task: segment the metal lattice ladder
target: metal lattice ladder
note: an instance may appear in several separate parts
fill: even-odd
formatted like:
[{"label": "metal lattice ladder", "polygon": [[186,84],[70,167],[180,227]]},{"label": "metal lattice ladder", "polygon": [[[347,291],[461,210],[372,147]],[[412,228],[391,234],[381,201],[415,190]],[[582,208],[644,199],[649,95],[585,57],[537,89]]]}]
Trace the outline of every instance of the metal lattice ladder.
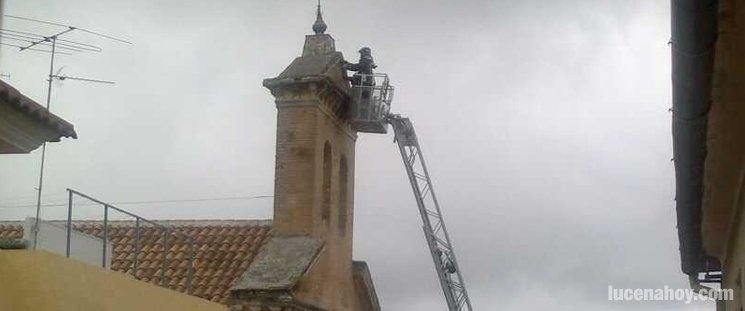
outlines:
[{"label": "metal lattice ladder", "polygon": [[423,229],[444,295],[450,311],[463,310],[471,311],[472,308],[448,233],[434,191],[413,126],[409,119],[396,115],[389,115],[388,122],[392,125],[397,143],[400,151],[423,222]]}]

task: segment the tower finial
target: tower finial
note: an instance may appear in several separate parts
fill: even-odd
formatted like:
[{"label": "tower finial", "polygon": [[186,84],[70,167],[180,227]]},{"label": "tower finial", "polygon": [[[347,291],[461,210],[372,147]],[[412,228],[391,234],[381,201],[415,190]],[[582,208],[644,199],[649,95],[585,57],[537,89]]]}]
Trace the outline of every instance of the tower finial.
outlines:
[{"label": "tower finial", "polygon": [[322,34],[326,31],[327,27],[327,26],[323,20],[321,12],[321,7],[320,0],[318,0],[316,16],[316,20],[312,27],[313,30],[315,34]]}]

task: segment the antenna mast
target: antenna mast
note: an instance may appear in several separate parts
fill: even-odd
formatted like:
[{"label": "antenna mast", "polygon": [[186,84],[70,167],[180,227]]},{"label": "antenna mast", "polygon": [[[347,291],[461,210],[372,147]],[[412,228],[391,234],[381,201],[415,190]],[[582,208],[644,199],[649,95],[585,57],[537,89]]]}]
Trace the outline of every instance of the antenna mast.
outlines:
[{"label": "antenna mast", "polygon": [[[11,15],[4,15],[5,17],[18,20],[57,27],[65,28],[51,35],[45,35],[34,33],[0,28],[0,39],[4,38],[15,41],[22,42],[18,44],[11,44],[0,42],[1,45],[16,47],[22,52],[27,50],[45,52],[50,53],[50,63],[48,76],[47,80],[48,84],[46,102],[46,109],[50,112],[52,89],[52,82],[55,78],[61,81],[66,79],[97,83],[114,84],[114,82],[108,81],[67,76],[54,73],[55,55],[60,54],[65,55],[69,55],[73,52],[102,52],[101,48],[97,46],[85,43],[62,39],[60,37],[73,32],[79,32],[122,43],[129,44],[133,44],[131,42],[112,36],[73,26],[30,18]],[[34,228],[34,239],[33,248],[36,249],[38,242],[39,222],[41,206],[46,148],[46,141],[42,145],[41,160],[37,194],[36,210]],[[39,49],[38,46],[49,47],[51,50]],[[57,49],[64,50],[68,52],[61,52]]]}]

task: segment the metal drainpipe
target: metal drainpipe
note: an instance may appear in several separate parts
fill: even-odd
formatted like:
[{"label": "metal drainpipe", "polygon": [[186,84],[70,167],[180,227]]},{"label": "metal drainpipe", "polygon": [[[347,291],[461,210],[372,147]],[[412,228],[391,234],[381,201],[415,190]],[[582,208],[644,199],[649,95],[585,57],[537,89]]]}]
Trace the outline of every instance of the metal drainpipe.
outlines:
[{"label": "metal drainpipe", "polygon": [[675,164],[676,186],[676,209],[682,271],[690,276],[697,277],[697,273],[703,270],[706,256],[704,252],[701,232],[704,161],[706,154],[706,136],[708,113],[710,105],[711,80],[717,31],[718,0],[672,0],[671,4],[673,113],[673,148]]},{"label": "metal drainpipe", "polygon": [[[691,275],[690,277],[689,275],[689,284],[690,288],[700,295],[704,296],[708,296],[708,294],[711,290],[715,290],[715,288],[703,285],[698,279],[699,278],[695,275]],[[715,298],[717,297],[712,297]]]}]

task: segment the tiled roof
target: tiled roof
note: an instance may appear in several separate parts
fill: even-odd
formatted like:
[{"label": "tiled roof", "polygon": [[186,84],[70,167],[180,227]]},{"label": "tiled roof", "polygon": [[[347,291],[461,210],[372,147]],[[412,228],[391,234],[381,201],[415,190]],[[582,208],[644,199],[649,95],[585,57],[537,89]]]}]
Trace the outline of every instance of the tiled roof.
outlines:
[{"label": "tiled roof", "polygon": [[0,224],[0,238],[11,239],[21,239],[23,236],[23,230],[21,222],[9,222]]},{"label": "tiled roof", "polygon": [[[168,235],[167,244],[165,279],[171,289],[186,293],[187,289],[189,255],[189,247],[185,236],[193,237],[194,243],[194,269],[192,281],[192,295],[223,304],[228,304],[232,285],[246,270],[263,245],[267,242],[271,234],[271,226],[269,221],[253,220],[192,220],[188,221],[158,221],[159,224],[167,226],[171,232],[183,233]],[[163,264],[163,230],[143,225],[140,232],[140,251],[137,257],[138,266],[135,278],[161,286],[161,271]],[[133,275],[134,269],[136,232],[134,221],[111,221],[107,233],[108,239],[113,245],[111,269]],[[22,224],[0,224],[0,238],[21,238],[23,234]],[[99,237],[103,237],[102,222],[75,222],[74,227],[79,230]]]},{"label": "tiled roof", "polygon": [[38,121],[45,126],[52,129],[61,137],[71,137],[76,139],[77,135],[72,124],[51,113],[43,106],[30,99],[21,93],[16,89],[0,79],[0,99],[6,102],[32,118]]}]

